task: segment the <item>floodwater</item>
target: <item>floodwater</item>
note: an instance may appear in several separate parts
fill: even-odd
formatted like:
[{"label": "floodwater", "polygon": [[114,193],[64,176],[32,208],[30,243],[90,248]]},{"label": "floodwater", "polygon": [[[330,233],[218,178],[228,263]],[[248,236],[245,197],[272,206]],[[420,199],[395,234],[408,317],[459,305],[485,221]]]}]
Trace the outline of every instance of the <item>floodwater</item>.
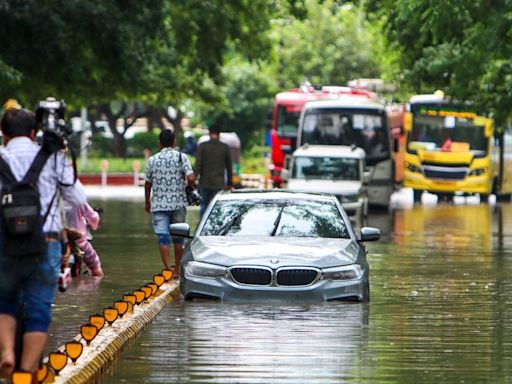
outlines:
[{"label": "floodwater", "polygon": [[[370,304],[326,303],[311,305],[230,304],[211,302],[171,302],[130,346],[103,379],[104,383],[436,383],[512,383],[512,224],[512,206],[509,202],[491,205],[464,202],[460,204],[405,205],[388,212],[370,213],[369,225],[381,228],[383,234],[380,242],[368,243],[370,268],[371,300]],[[101,254],[107,276],[97,284],[92,277],[83,277],[57,297],[49,351],[77,335],[80,324],[87,322],[88,316],[109,305],[124,293],[148,282],[161,268],[156,242],[141,202],[100,201],[95,204],[104,208],[103,227],[95,235],[94,244]],[[195,227],[198,213],[192,212],[190,222]]]}]

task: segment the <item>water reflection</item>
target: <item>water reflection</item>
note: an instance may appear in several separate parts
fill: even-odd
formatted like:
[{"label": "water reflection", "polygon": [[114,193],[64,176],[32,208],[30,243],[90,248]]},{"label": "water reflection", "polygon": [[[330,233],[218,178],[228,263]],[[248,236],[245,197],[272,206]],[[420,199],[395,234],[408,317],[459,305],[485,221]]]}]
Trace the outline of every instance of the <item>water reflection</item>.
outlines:
[{"label": "water reflection", "polygon": [[339,303],[303,306],[234,305],[204,302],[200,303],[184,303],[168,306],[142,336],[136,348],[125,355],[116,370],[115,381],[109,378],[108,382],[120,382],[183,383],[187,382],[230,383],[267,383],[271,382],[290,383],[306,382],[311,383],[337,383],[358,376],[359,362],[365,350],[368,328],[368,306],[344,304]]},{"label": "water reflection", "polygon": [[[125,292],[129,292],[151,281],[154,274],[159,272],[163,268],[158,250],[158,244],[152,228],[150,215],[145,213],[143,204],[139,201],[126,201],[108,200],[106,201],[92,201],[91,206],[103,208],[100,230],[93,233],[93,244],[102,261],[105,277],[101,280],[85,275],[75,279],[65,293],[57,293],[55,305],[53,307],[53,321],[49,331],[50,337],[46,350],[51,351],[73,338],[79,331],[80,325],[86,323],[90,315],[99,312],[104,308],[112,305],[115,300],[119,300]],[[196,226],[198,219],[198,209],[190,211],[187,215],[187,219],[192,228]]]}]

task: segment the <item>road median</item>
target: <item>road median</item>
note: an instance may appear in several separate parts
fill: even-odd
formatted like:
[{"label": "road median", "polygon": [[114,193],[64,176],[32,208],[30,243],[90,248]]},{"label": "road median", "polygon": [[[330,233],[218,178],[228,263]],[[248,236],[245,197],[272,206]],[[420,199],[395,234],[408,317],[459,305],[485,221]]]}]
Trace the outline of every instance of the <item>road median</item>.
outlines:
[{"label": "road median", "polygon": [[[151,322],[168,302],[173,301],[173,293],[177,292],[178,284],[177,280],[171,280],[161,285],[156,293],[138,304],[134,305],[132,311],[127,313],[113,321],[110,326],[107,321],[88,345],[82,334],[78,334],[73,341],[83,344],[83,352],[77,359],[74,364],[68,356],[66,365],[54,379],[51,371],[44,382],[83,384],[97,382],[101,376],[105,374],[121,353],[141,332],[145,326]],[[59,348],[59,352],[67,353],[64,345]]]}]

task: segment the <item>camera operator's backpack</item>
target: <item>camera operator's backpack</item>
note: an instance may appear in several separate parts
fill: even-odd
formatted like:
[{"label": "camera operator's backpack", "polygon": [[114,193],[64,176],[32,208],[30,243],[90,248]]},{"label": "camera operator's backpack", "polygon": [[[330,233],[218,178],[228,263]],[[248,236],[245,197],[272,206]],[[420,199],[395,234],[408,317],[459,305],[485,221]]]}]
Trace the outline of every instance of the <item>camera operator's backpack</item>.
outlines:
[{"label": "camera operator's backpack", "polygon": [[2,254],[15,257],[36,255],[45,251],[47,247],[43,230],[43,225],[50,208],[43,219],[40,214],[40,195],[37,186],[39,175],[49,156],[48,151],[40,150],[33,161],[22,181],[17,181],[10,168],[0,155],[0,175],[2,182],[2,188],[0,192],[0,225],[2,237]]}]

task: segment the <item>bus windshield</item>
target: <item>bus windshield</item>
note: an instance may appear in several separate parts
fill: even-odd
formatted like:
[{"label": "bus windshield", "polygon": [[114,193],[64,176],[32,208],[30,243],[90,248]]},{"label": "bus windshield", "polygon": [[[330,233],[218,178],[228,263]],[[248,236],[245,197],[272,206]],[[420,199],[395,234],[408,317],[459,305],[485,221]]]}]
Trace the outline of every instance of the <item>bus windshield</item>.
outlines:
[{"label": "bus windshield", "polygon": [[301,145],[307,143],[314,145],[355,145],[365,150],[368,164],[371,165],[390,156],[389,140],[385,116],[381,111],[356,109],[355,110],[334,108],[330,109],[326,108],[308,110],[305,114],[302,129]]},{"label": "bus windshield", "polygon": [[360,166],[359,159],[355,158],[323,157],[313,157],[299,156],[294,159],[292,171],[292,178],[297,179],[315,179],[338,180],[360,180]]},{"label": "bus windshield", "polygon": [[301,110],[293,106],[289,106],[279,105],[277,112],[277,124],[276,129],[279,136],[286,137],[296,137],[297,135],[299,119]]},{"label": "bus windshield", "polygon": [[463,151],[465,152],[470,151],[476,156],[483,156],[487,155],[488,141],[484,134],[484,125],[475,125],[473,119],[464,118],[460,118],[452,116],[433,116],[417,113],[413,114],[413,126],[408,138],[407,149],[411,152],[422,150],[450,152]]}]

